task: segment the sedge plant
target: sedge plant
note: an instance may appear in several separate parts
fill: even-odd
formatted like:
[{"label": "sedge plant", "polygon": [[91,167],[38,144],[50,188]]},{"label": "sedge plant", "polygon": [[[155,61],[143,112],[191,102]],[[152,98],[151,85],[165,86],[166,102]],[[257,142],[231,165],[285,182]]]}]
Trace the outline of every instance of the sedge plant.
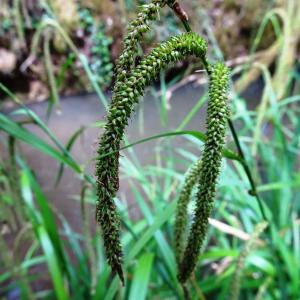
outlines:
[{"label": "sedge plant", "polygon": [[[205,238],[208,225],[208,219],[212,210],[218,176],[221,164],[223,146],[225,141],[226,127],[229,116],[229,109],[227,105],[227,96],[229,76],[229,71],[223,63],[210,64],[206,58],[207,44],[202,37],[192,32],[172,37],[166,42],[159,45],[143,58],[138,65],[134,67],[134,59],[137,54],[137,45],[141,40],[142,34],[149,30],[149,21],[157,17],[159,8],[167,5],[174,6],[174,1],[166,1],[154,0],[149,4],[143,6],[136,20],[132,21],[129,26],[127,35],[124,41],[124,46],[116,68],[116,81],[104,131],[99,144],[97,165],[96,163],[97,193],[96,218],[102,229],[107,258],[113,272],[117,273],[124,285],[124,277],[122,269],[122,249],[120,241],[120,221],[114,200],[119,187],[119,153],[124,132],[129,119],[145,88],[156,78],[160,71],[165,69],[169,65],[183,59],[189,55],[194,55],[203,62],[210,79],[209,90],[209,101],[207,113],[207,129],[205,145],[201,162],[197,162],[196,169],[192,174],[196,177],[192,181],[198,188],[195,215],[186,246],[178,245],[177,252],[184,252],[177,254],[178,272],[178,279],[184,285],[194,270],[201,247]],[[176,235],[181,235],[185,224],[185,208],[181,208],[189,197],[189,193],[181,197],[177,212]],[[114,152],[109,157],[104,154]],[[186,185],[190,185],[189,180]]]},{"label": "sedge plant", "polygon": [[[48,127],[37,118],[30,109],[24,106],[21,112],[35,121],[35,126],[39,126],[54,143],[48,143],[24,125],[13,120],[8,116],[0,114],[0,129],[9,135],[9,148],[16,161],[22,180],[13,180],[11,186],[22,191],[20,203],[24,205],[20,211],[27,211],[30,215],[25,218],[29,226],[26,232],[31,233],[30,227],[38,230],[31,234],[33,244],[24,258],[12,260],[6,257],[11,248],[1,246],[1,257],[5,263],[5,268],[0,277],[0,294],[20,286],[25,298],[31,293],[29,284],[38,282],[40,278],[32,277],[32,266],[49,265],[44,275],[52,277],[53,287],[47,290],[32,291],[35,298],[76,299],[112,299],[116,297],[123,299],[153,299],[158,296],[163,299],[180,298],[181,292],[177,290],[175,261],[170,248],[172,240],[171,236],[172,216],[178,203],[178,210],[186,224],[188,219],[179,205],[187,205],[191,189],[198,186],[201,161],[196,159],[185,180],[177,202],[173,201],[165,205],[164,200],[170,199],[176,185],[182,178],[181,172],[171,169],[171,163],[165,168],[150,166],[144,170],[132,164],[124,157],[121,161],[121,172],[127,177],[139,176],[139,181],[144,194],[136,192],[134,199],[139,207],[143,207],[143,218],[137,222],[131,223],[126,205],[116,200],[122,223],[127,222],[128,233],[122,234],[122,245],[125,251],[123,264],[129,279],[125,289],[119,289],[118,278],[111,280],[109,276],[109,267],[102,261],[102,246],[93,234],[91,244],[90,238],[72,230],[64,223],[59,228],[49,223],[51,211],[45,205],[52,200],[46,198],[41,192],[41,188],[27,167],[21,163],[18,148],[13,150],[14,138],[18,147],[23,142],[29,145],[33,149],[53,158],[63,165],[68,166],[91,187],[82,193],[80,201],[94,205],[94,179],[84,174],[81,166],[71,155],[71,146],[64,147],[55,138]],[[197,280],[199,275],[191,276],[191,282],[195,290],[190,292],[192,300],[197,293],[196,299],[214,298],[227,299],[233,294],[255,299],[299,299],[299,248],[299,206],[297,200],[299,193],[299,135],[300,131],[299,114],[299,95],[295,95],[278,102],[273,102],[263,113],[265,117],[272,116],[274,126],[272,135],[262,129],[260,139],[252,141],[248,136],[252,136],[256,126],[257,114],[247,109],[242,98],[234,97],[232,104],[232,120],[240,122],[239,136],[243,138],[243,143],[256,144],[258,151],[257,167],[253,159],[252,167],[257,170],[258,192],[263,194],[268,214],[272,216],[267,229],[271,228],[276,256],[265,243],[257,250],[246,253],[240,247],[246,250],[253,239],[239,234],[235,229],[242,228],[244,232],[256,232],[255,225],[261,222],[258,207],[245,192],[247,188],[246,177],[238,159],[226,167],[226,176],[222,177],[219,188],[223,201],[216,201],[214,218],[221,220],[222,226],[216,227],[216,220],[210,219],[210,225],[206,234],[209,246],[203,245],[199,270],[201,266],[201,281]],[[1,221],[6,220],[11,208],[16,209],[16,196],[11,195],[9,183],[1,160]],[[181,244],[179,255],[176,249],[177,233],[185,237],[185,231],[177,231],[178,216],[175,225],[175,253],[180,266],[185,249],[185,244]],[[163,178],[169,183],[164,185],[163,190],[159,190],[159,184],[154,185],[158,192],[153,195],[152,184]],[[51,20],[45,20],[45,26],[64,32]],[[90,250],[85,251],[82,240],[86,242],[88,248],[94,248],[96,255],[96,263]],[[147,206],[145,198],[151,200],[155,216]],[[9,93],[0,82],[0,87],[12,100],[15,96]],[[192,153],[185,153],[188,163],[194,161]],[[170,134],[151,137],[155,138],[178,135],[178,131]],[[243,147],[246,157],[250,156],[250,147]],[[202,142],[193,141],[196,150],[202,146]],[[2,287],[8,277],[13,284]],[[272,87],[266,80],[266,86],[271,96]],[[131,188],[137,192],[137,185],[135,181]],[[184,154],[184,149],[176,149],[177,153]],[[104,155],[109,156],[119,152],[112,151]],[[130,76],[133,62],[126,75]],[[14,224],[13,214],[8,223]],[[83,61],[84,56],[74,50]],[[229,224],[232,232],[225,231]],[[17,248],[24,243],[15,242]],[[32,197],[38,202],[33,206]],[[82,204],[82,214],[86,210]],[[55,215],[60,217],[59,212],[55,211]],[[134,144],[124,146],[128,149]],[[262,164],[264,172],[259,171]],[[167,159],[172,162],[171,154]],[[19,234],[24,238],[22,229]],[[149,138],[139,142],[147,142]],[[88,269],[90,264],[94,270]],[[290,123],[285,123],[287,117]]]}]

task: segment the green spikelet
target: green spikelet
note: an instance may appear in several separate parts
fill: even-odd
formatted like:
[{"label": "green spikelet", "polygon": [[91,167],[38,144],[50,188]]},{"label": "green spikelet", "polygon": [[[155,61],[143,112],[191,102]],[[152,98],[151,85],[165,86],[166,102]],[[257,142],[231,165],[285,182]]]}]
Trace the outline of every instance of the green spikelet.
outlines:
[{"label": "green spikelet", "polygon": [[123,47],[122,52],[117,62],[116,67],[116,80],[115,89],[118,89],[122,83],[127,79],[134,64],[136,53],[137,55],[137,46],[143,35],[151,29],[149,25],[150,21],[154,21],[159,15],[159,9],[163,7],[167,4],[171,5],[176,0],[154,0],[150,3],[141,6],[141,9],[136,19],[131,22],[128,26],[127,30],[127,34],[123,42]]},{"label": "green spikelet", "polygon": [[220,170],[222,155],[222,150],[225,140],[226,127],[229,115],[229,111],[227,105],[227,97],[228,81],[229,77],[228,70],[222,63],[217,63],[211,70],[210,76],[209,95],[209,101],[207,115],[207,137],[204,149],[198,182],[198,190],[196,198],[196,205],[195,214],[182,261],[180,264],[178,276],[179,281],[184,284],[190,276],[196,265],[202,244],[205,238],[208,226],[208,219],[211,213],[215,196],[215,192],[217,180]]},{"label": "green spikelet", "polygon": [[246,258],[247,258],[255,246],[260,235],[266,228],[267,226],[267,222],[263,222],[256,225],[253,232],[250,237],[250,238],[246,243],[238,258],[235,270],[231,283],[230,291],[228,299],[233,300],[237,300],[239,299],[240,289],[240,284],[245,263]]},{"label": "green spikelet", "polygon": [[181,262],[184,249],[185,246],[184,241],[188,220],[188,214],[187,210],[189,201],[190,200],[192,191],[195,185],[198,180],[199,175],[201,166],[201,160],[197,160],[191,168],[188,173],[185,179],[184,184],[180,193],[178,200],[176,211],[175,224],[174,228],[175,250],[176,261],[179,268]]},{"label": "green spikelet", "polygon": [[[143,93],[146,86],[158,75],[161,70],[166,68],[169,64],[183,59],[188,55],[194,55],[202,59],[204,58],[207,50],[207,44],[201,37],[194,33],[188,33],[170,38],[167,42],[163,43],[151,51],[131,73],[126,82],[122,83],[113,96],[115,100],[110,106],[104,132],[99,143],[98,154],[98,159],[96,165],[97,191],[96,218],[101,227],[103,232],[104,244],[108,261],[111,266],[113,271],[118,273],[121,280],[124,281],[122,269],[121,265],[122,261],[122,251],[120,241],[120,220],[113,200],[119,187],[119,151],[125,128],[139,98]],[[118,151],[114,154],[103,158],[100,157],[111,151]]]}]

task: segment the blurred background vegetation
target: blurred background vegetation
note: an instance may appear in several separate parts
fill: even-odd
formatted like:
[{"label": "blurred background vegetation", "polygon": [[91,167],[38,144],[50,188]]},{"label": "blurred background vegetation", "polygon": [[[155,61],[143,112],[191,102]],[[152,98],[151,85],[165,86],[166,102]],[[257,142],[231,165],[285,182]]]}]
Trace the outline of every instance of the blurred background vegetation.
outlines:
[{"label": "blurred background vegetation", "polygon": [[[96,1],[88,0],[84,1],[62,0],[41,1],[19,0],[12,1],[2,0],[1,4],[0,45],[0,79],[9,87],[13,87],[14,91],[25,94],[27,99],[32,101],[43,100],[60,95],[74,94],[83,91],[91,91],[91,87],[80,60],[76,57],[58,31],[46,22],[50,20],[60,24],[78,51],[85,56],[101,88],[111,87],[112,79],[113,65],[121,49],[121,42],[125,32],[127,22],[134,17],[139,6],[143,1],[120,0],[116,1],[106,0]],[[258,51],[259,59],[268,64],[272,63],[279,50],[275,43],[284,19],[292,23],[299,23],[295,11],[285,11],[286,1],[207,1],[182,1],[189,16],[194,30],[206,36],[213,34],[224,59],[228,60],[246,56],[251,49],[253,53]],[[142,48],[147,51],[154,43],[165,40],[169,36],[180,32],[180,25],[170,10],[163,10],[161,21],[155,25],[155,30],[146,38]],[[255,35],[264,18],[268,15],[270,9],[274,9],[274,16],[270,15],[270,21],[265,20],[266,24],[263,30],[263,39],[254,40]],[[297,31],[299,24],[295,24],[289,30],[289,35],[298,40]],[[290,62],[295,60],[295,50],[290,49]],[[292,44],[297,45],[296,39]],[[283,13],[289,14],[284,17]]]},{"label": "blurred background vegetation", "polygon": [[[139,6],[148,1],[127,0],[0,0],[0,282],[0,298],[8,299],[184,299],[176,278],[176,266],[173,251],[173,219],[177,196],[188,167],[196,160],[203,145],[198,133],[204,127],[199,114],[205,107],[206,95],[203,88],[206,84],[201,65],[193,59],[178,63],[160,76],[148,93],[155,100],[144,101],[138,110],[131,139],[126,139],[121,165],[121,193],[116,200],[122,219],[127,281],[125,288],[120,288],[118,280],[112,277],[106,263],[99,231],[94,220],[95,194],[93,172],[93,144],[103,125],[105,112],[113,82],[114,65],[119,54],[127,23],[136,16]],[[233,70],[230,97],[233,120],[237,126],[243,149],[256,181],[269,221],[266,229],[258,206],[251,194],[246,175],[238,162],[225,159],[214,213],[212,217],[206,245],[195,273],[189,284],[192,299],[299,299],[300,273],[300,137],[300,61],[300,3],[296,0],[245,1],[241,0],[180,0],[188,15],[192,28],[207,39],[211,60],[224,60]],[[140,48],[140,53],[147,52],[157,43],[184,30],[170,9],[164,8],[151,33],[147,34]],[[152,140],[146,150],[129,144],[143,139]],[[237,151],[229,133],[227,148]],[[152,130],[148,125],[157,123],[162,130]],[[88,147],[80,150],[84,139]],[[80,94],[78,98],[64,98]],[[190,103],[187,95],[195,99]]]}]

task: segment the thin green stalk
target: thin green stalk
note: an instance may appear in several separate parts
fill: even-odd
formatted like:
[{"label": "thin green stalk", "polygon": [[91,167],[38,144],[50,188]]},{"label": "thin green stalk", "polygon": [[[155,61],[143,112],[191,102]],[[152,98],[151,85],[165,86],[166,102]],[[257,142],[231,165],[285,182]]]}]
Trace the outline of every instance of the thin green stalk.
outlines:
[{"label": "thin green stalk", "polygon": [[24,29],[24,25],[22,19],[20,5],[20,0],[14,0],[13,3],[13,13],[15,20],[14,19],[16,27],[18,36],[21,43],[21,47],[24,48],[26,48],[26,43]]},{"label": "thin green stalk", "polygon": [[267,223],[268,219],[264,209],[263,203],[257,191],[256,185],[254,180],[249,166],[245,158],[245,156],[241,147],[238,136],[234,127],[233,122],[229,119],[228,121],[229,127],[233,136],[234,141],[236,145],[238,153],[241,158],[241,160],[240,161],[248,178],[251,188],[249,191],[249,194],[254,197],[255,197],[260,209],[263,218]]},{"label": "thin green stalk", "polygon": [[93,295],[95,294],[97,282],[97,264],[96,255],[94,249],[92,245],[92,237],[90,232],[89,223],[88,213],[85,200],[86,191],[88,187],[85,183],[84,181],[83,183],[80,195],[80,202],[81,212],[83,227],[83,232],[85,244],[87,250],[90,267],[91,277],[90,294]]},{"label": "thin green stalk", "polygon": [[59,98],[56,81],[54,73],[52,61],[50,51],[50,43],[51,33],[52,33],[50,29],[46,29],[45,31],[43,45],[44,57],[45,63],[45,67],[47,74],[50,89],[51,93],[50,101],[47,114],[47,117],[49,117],[51,110],[53,106],[59,105]]},{"label": "thin green stalk", "polygon": [[80,53],[76,46],[71,39],[58,22],[52,19],[48,18],[43,21],[36,31],[33,37],[31,47],[31,52],[30,56],[33,60],[37,55],[37,51],[39,43],[41,36],[45,29],[49,27],[55,29],[61,36],[64,40],[68,46],[74,53],[80,61],[96,93],[104,107],[107,108],[107,100],[104,94],[100,88],[95,78],[96,77],[92,71],[88,63],[86,56]]},{"label": "thin green stalk", "polygon": [[10,174],[8,174],[8,178],[11,192],[13,197],[15,200],[13,211],[14,211],[16,217],[16,221],[19,229],[23,227],[24,221],[24,211],[22,205],[22,201],[19,187],[16,183],[18,182],[18,175],[19,177],[18,170],[16,160],[16,154],[15,150],[16,144],[16,139],[12,136],[8,136],[8,146],[9,154],[10,170]]},{"label": "thin green stalk", "polygon": [[235,271],[232,278],[230,290],[228,299],[231,300],[238,300],[239,298],[239,294],[240,294],[242,274],[244,267],[246,259],[250,254],[255,246],[260,235],[265,229],[267,226],[267,222],[263,221],[263,222],[256,225],[253,232],[250,237],[250,239],[246,242],[244,247],[239,256],[236,263]]},{"label": "thin green stalk", "polygon": [[26,270],[21,268],[18,259],[8,246],[2,234],[0,234],[0,260],[3,265],[7,270],[11,270],[12,275],[18,283],[19,286],[21,291],[21,295],[22,299],[26,299],[30,300],[34,299],[32,291],[27,277]]}]

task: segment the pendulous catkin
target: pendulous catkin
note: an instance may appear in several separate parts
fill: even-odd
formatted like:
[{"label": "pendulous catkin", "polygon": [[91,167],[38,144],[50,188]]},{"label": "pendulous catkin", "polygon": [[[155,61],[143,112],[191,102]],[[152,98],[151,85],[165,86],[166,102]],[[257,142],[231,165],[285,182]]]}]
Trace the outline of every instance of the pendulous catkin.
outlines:
[{"label": "pendulous catkin", "polygon": [[[226,102],[228,83],[228,70],[223,64],[219,63],[213,66],[208,63],[206,56],[207,44],[201,37],[194,33],[189,33],[177,36],[171,38],[154,49],[142,60],[138,66],[134,66],[135,57],[138,51],[138,44],[143,34],[150,29],[149,23],[157,18],[159,9],[166,5],[172,6],[176,0],[154,0],[149,4],[143,5],[137,19],[131,22],[128,27],[128,32],[124,40],[122,52],[116,66],[116,76],[112,99],[108,114],[104,132],[100,140],[98,151],[98,157],[96,165],[97,191],[96,218],[102,229],[105,250],[108,261],[113,271],[118,274],[124,285],[124,278],[122,268],[122,249],[120,241],[120,219],[113,200],[119,187],[119,151],[124,132],[134,108],[147,85],[164,69],[170,64],[183,59],[189,55],[194,55],[201,60],[210,78],[208,115],[207,120],[207,137],[203,157],[191,168],[179,197],[175,227],[175,249],[178,268],[178,278],[183,285],[187,280],[195,267],[199,253],[205,237],[208,224],[208,218],[212,210],[216,183],[219,172],[225,135],[225,129],[229,111]],[[187,225],[187,206],[194,185],[198,186],[198,191],[196,195],[196,210],[186,247],[183,241]]]},{"label": "pendulous catkin", "polygon": [[181,283],[185,283],[192,273],[196,265],[202,244],[206,236],[208,224],[208,219],[211,213],[215,196],[215,192],[217,180],[220,170],[222,155],[222,150],[225,140],[226,127],[229,115],[229,110],[227,104],[227,95],[229,75],[228,70],[223,63],[218,63],[211,67],[209,90],[209,100],[207,114],[207,128],[205,145],[202,158],[198,181],[198,190],[196,196],[196,206],[194,218],[189,235],[186,247],[179,267],[178,278]]},{"label": "pendulous catkin", "polygon": [[176,211],[175,223],[174,228],[175,252],[176,260],[178,268],[179,268],[182,258],[185,246],[184,241],[185,236],[187,228],[188,220],[188,204],[190,200],[192,191],[195,186],[199,176],[201,165],[201,161],[199,158],[193,165],[188,172],[186,177],[178,199]]},{"label": "pendulous catkin", "polygon": [[[188,33],[170,38],[167,42],[161,44],[150,52],[132,72],[129,78],[118,88],[108,112],[107,121],[104,132],[100,140],[98,151],[98,157],[96,165],[97,189],[96,218],[102,229],[107,258],[114,272],[117,272],[122,282],[124,282],[122,267],[122,251],[120,241],[120,220],[113,200],[119,187],[119,178],[118,174],[119,164],[119,151],[125,128],[139,98],[143,93],[146,86],[158,75],[161,70],[166,68],[169,64],[180,60],[189,55],[194,55],[202,59],[206,55],[207,47],[205,40],[195,33]],[[116,151],[113,155],[102,157],[105,153]]]}]

